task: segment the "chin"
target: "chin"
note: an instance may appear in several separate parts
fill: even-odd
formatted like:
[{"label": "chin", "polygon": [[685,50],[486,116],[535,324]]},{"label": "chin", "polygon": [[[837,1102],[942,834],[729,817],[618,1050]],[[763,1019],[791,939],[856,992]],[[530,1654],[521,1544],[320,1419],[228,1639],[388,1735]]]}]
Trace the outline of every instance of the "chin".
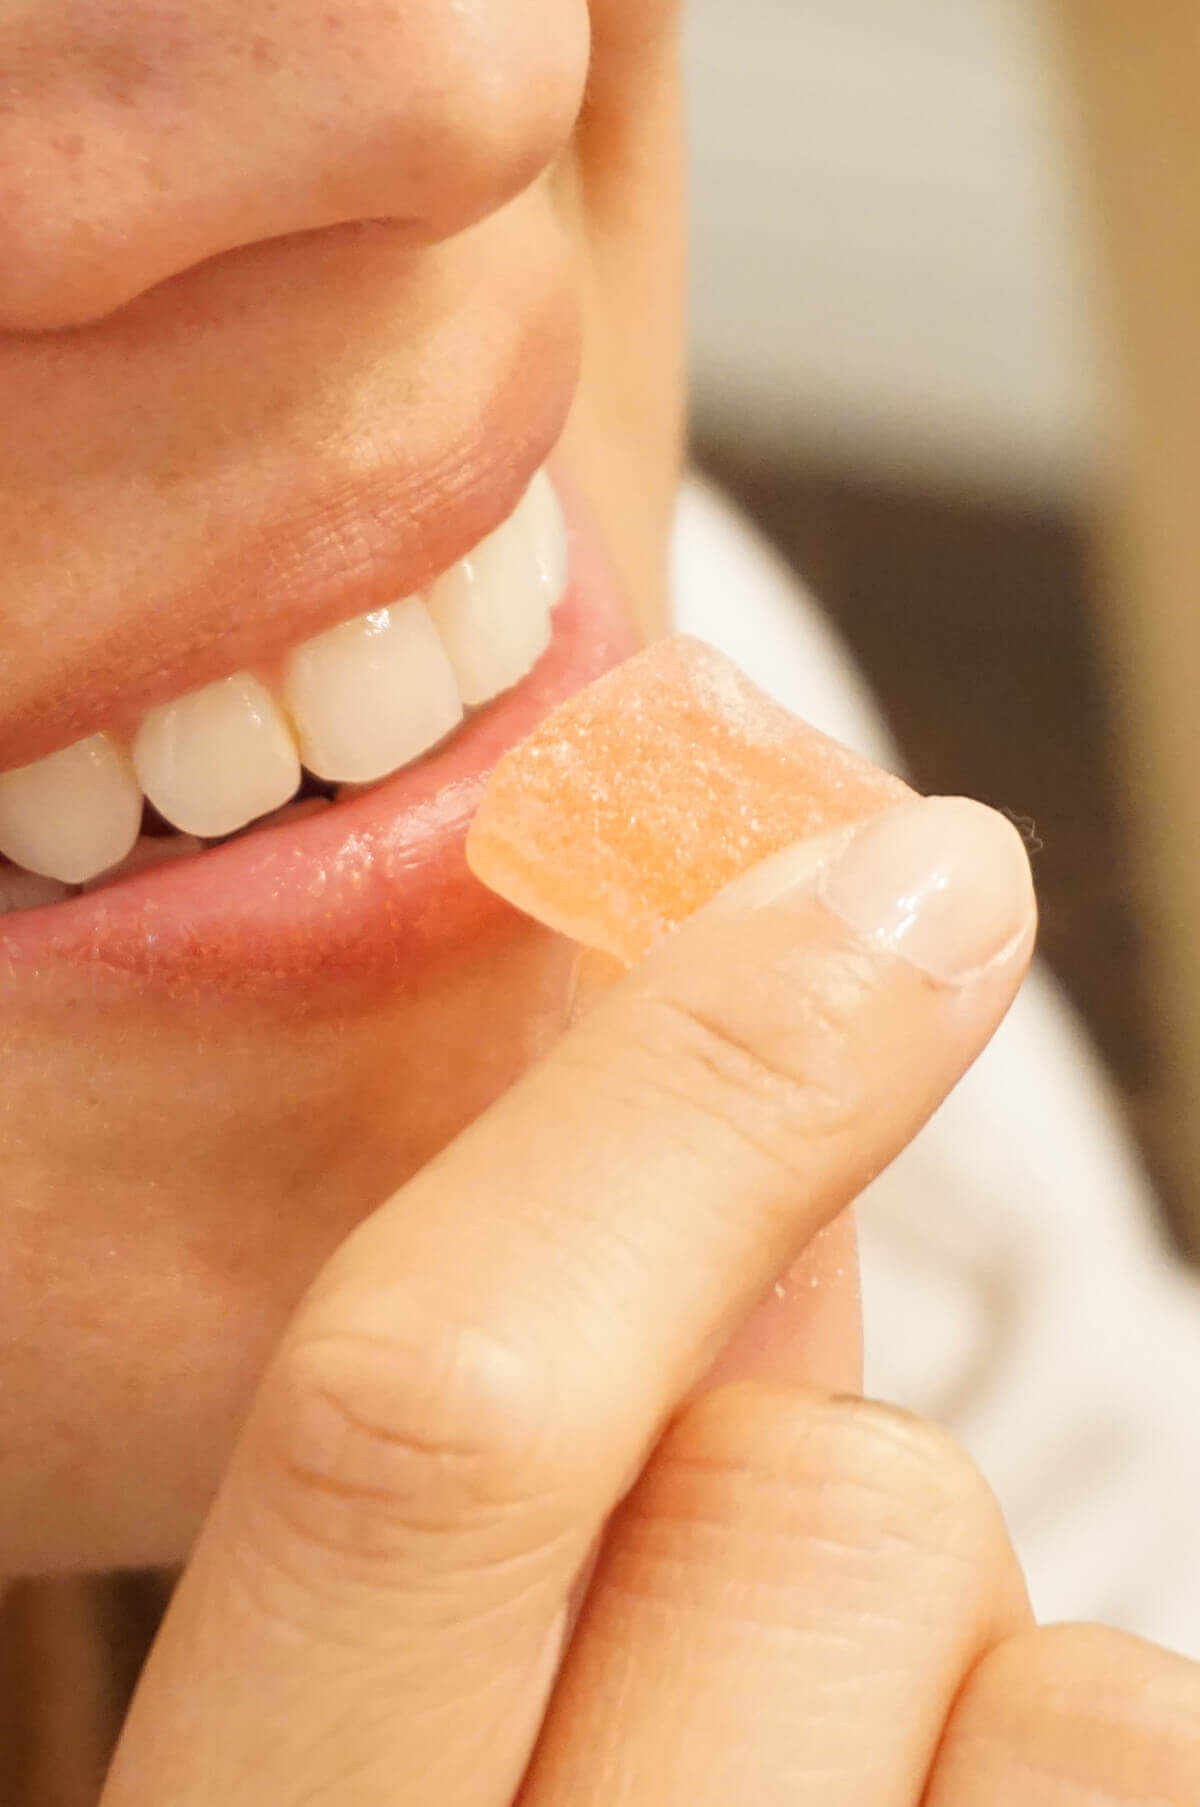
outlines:
[{"label": "chin", "polygon": [[[14,1165],[3,1260],[4,1380],[0,1408],[0,1543],[10,1574],[170,1563],[184,1554],[207,1507],[261,1369],[287,1318],[319,1268],[349,1232],[490,1103],[561,1030],[574,958],[566,943],[515,918],[492,925],[486,942],[423,979],[398,973],[340,1000],[276,996],[170,999],[157,1009],[115,998],[94,1010],[91,1034],[64,1042],[59,1023],[28,1015],[6,1071],[9,1146],[28,1150]],[[45,1096],[49,1081],[71,1103],[54,1138],[45,1137]]]}]

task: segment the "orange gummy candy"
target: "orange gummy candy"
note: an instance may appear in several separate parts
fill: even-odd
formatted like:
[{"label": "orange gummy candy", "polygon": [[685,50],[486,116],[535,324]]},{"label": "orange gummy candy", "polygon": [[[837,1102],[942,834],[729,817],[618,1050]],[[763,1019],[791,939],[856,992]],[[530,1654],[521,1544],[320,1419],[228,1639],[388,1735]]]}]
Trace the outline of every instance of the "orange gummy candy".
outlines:
[{"label": "orange gummy candy", "polygon": [[574,939],[629,965],[739,873],[790,843],[852,823],[912,794],[901,781],[794,717],[759,690],[725,657],[701,642],[678,636],[654,644],[566,701],[496,765],[466,839],[468,864],[486,885],[521,910]]}]

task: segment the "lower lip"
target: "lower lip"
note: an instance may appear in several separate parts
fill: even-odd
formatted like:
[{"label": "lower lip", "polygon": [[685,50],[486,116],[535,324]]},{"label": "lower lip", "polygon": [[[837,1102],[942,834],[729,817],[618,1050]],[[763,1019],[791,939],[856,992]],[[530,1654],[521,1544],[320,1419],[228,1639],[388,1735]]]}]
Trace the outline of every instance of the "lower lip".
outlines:
[{"label": "lower lip", "polygon": [[474,716],[443,748],[370,791],[294,823],[265,830],[61,903],[9,915],[0,926],[0,954],[10,982],[82,968],[96,978],[126,975],[160,988],[297,989],[427,973],[432,964],[469,956],[513,923],[512,912],[474,879],[465,863],[463,838],[489,772],[502,752],[525,736],[556,703],[629,655],[636,639],[602,561],[578,523],[573,524],[569,591],[555,612],[553,643],[525,680]]}]

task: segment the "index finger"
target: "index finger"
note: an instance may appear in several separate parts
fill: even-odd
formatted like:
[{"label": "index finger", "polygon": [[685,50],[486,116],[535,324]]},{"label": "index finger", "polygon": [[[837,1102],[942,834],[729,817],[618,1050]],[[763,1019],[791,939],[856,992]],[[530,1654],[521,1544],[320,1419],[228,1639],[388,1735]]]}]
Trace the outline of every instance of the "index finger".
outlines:
[{"label": "index finger", "polygon": [[1009,823],[976,805],[947,799],[902,804],[866,826],[788,851],[733,885],[626,978],[507,1096],[354,1235],[319,1280],[269,1370],[220,1498],[149,1666],[117,1759],[106,1807],[169,1799],[178,1807],[206,1802],[471,1803],[507,1803],[519,1782],[550,1689],[568,1591],[594,1539],[675,1406],[772,1279],[913,1135],[995,1028],[1017,987],[1033,942],[1034,904],[1024,849]]}]

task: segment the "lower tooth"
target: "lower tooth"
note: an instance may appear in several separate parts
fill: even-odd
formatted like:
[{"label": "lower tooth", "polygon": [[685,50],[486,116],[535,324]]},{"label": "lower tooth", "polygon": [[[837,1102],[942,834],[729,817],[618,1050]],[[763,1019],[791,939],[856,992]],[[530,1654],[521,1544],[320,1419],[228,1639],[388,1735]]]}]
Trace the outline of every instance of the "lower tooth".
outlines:
[{"label": "lower tooth", "polygon": [[523,506],[471,553],[436,582],[429,596],[429,609],[448,654],[463,701],[470,706],[484,703],[517,683],[530,670],[549,644],[551,632],[548,592]]},{"label": "lower tooth", "polygon": [[83,891],[90,892],[104,888],[115,882],[203,850],[203,842],[187,834],[161,836],[141,836],[127,857],[118,865],[83,885]]},{"label": "lower tooth", "polygon": [[256,835],[263,830],[295,822],[317,813],[321,813],[333,806],[331,799],[313,796],[294,801],[250,824],[233,838],[243,838],[248,835]]},{"label": "lower tooth", "polygon": [[70,887],[56,880],[45,878],[33,873],[12,868],[6,871],[0,871],[0,914],[29,909],[60,901],[74,894]]}]

